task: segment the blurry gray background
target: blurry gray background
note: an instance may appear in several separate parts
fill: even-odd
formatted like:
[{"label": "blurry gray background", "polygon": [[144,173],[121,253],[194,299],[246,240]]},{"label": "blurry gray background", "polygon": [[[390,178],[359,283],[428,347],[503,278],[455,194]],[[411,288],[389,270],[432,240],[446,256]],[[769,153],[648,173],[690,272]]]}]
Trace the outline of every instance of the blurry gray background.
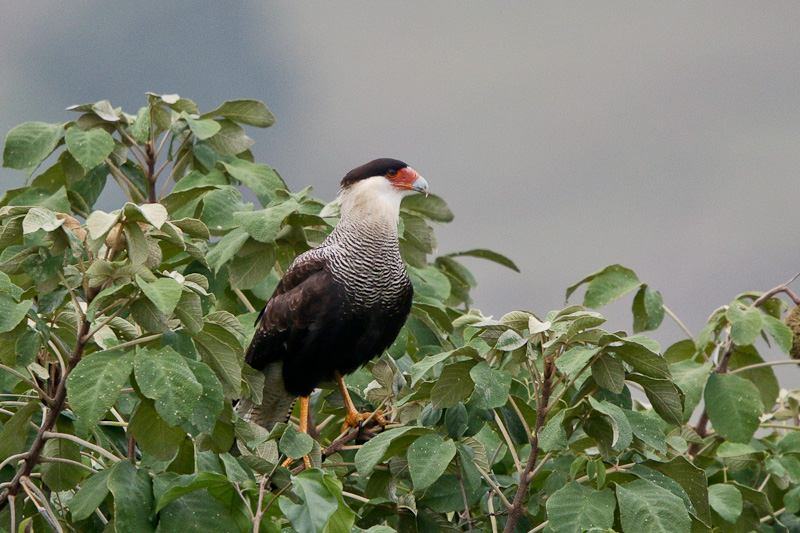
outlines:
[{"label": "blurry gray background", "polygon": [[[747,290],[763,291],[784,282],[800,270],[798,227],[798,175],[800,161],[800,4],[795,2],[607,3],[573,2],[190,2],[10,1],[0,2],[0,133],[24,121],[63,122],[77,117],[66,106],[105,99],[133,114],[146,102],[144,92],[180,93],[209,111],[228,98],[262,99],[278,119],[268,130],[250,128],[256,159],[276,167],[294,191],[313,184],[316,196],[334,198],[340,178],[352,168],[375,157],[395,157],[410,163],[454,209],[456,221],[437,230],[441,253],[485,246],[511,256],[523,271],[519,274],[480,260],[465,261],[479,279],[474,305],[491,315],[522,308],[541,314],[564,305],[565,288],[611,262],[634,268],[641,279],[662,292],[665,302],[697,335],[711,311]],[[613,329],[631,329],[630,296],[604,309]],[[668,318],[655,336],[664,347],[682,336]],[[20,187],[23,172],[1,169],[0,189]],[[783,387],[799,385],[798,372],[779,366]],[[100,208],[113,209],[121,199],[105,197]]]}]

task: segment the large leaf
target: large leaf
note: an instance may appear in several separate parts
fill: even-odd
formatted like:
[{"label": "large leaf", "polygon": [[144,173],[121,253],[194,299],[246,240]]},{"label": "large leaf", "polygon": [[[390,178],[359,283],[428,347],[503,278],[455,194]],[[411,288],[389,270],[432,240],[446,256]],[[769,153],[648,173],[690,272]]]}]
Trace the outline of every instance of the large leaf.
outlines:
[{"label": "large leaf", "polygon": [[594,528],[607,529],[613,525],[616,502],[613,492],[609,489],[599,491],[572,481],[553,493],[546,503],[547,515],[550,525],[554,531],[581,531]]},{"label": "large leaf", "polygon": [[215,373],[221,382],[227,398],[232,399],[239,397],[241,390],[241,370],[244,358],[244,351],[242,345],[234,334],[218,324],[206,322],[201,331],[192,336],[203,360]]},{"label": "large leaf", "polygon": [[753,344],[757,340],[762,328],[762,318],[761,311],[757,308],[753,307],[743,308],[737,303],[733,303],[729,307],[726,314],[731,326],[730,332],[732,342],[737,345],[744,346]]},{"label": "large leaf", "polygon": [[613,432],[613,437],[611,442],[611,446],[615,451],[620,452],[629,446],[633,437],[633,432],[624,411],[620,407],[605,401],[597,401],[592,397],[588,397],[592,408],[606,416]]},{"label": "large leaf", "polygon": [[158,350],[144,349],[139,350],[136,355],[134,365],[136,380],[142,392],[145,396],[154,400],[156,409],[166,422],[172,426],[181,424],[190,418],[202,392],[202,387],[198,382],[183,356],[179,355],[173,348],[168,346]]},{"label": "large leaf", "polygon": [[681,425],[683,418],[683,398],[681,390],[670,379],[664,379],[654,378],[634,373],[628,375],[628,379],[641,385],[644,389],[648,399],[651,403],[655,411],[667,422],[676,425]]},{"label": "large leaf", "polygon": [[499,370],[492,368],[485,360],[470,369],[470,376],[474,383],[474,390],[470,399],[470,404],[481,409],[491,409],[500,407],[506,404],[512,380],[512,375],[503,370]]},{"label": "large leaf", "polygon": [[69,151],[78,163],[88,171],[98,166],[111,154],[114,149],[114,141],[111,135],[101,128],[95,128],[84,131],[79,126],[75,125],[67,129],[65,136],[66,145]]},{"label": "large leaf", "polygon": [[191,532],[204,533],[210,532],[219,533],[238,533],[242,530],[231,514],[229,506],[214,498],[205,490],[197,490],[173,501],[164,507],[159,513],[159,530],[164,532],[171,531],[187,533]]},{"label": "large leaf", "polygon": [[279,189],[285,189],[286,185],[277,173],[270,167],[266,165],[253,163],[240,159],[233,159],[229,161],[220,162],[231,176],[253,190],[260,202],[265,206],[275,199],[275,192]]},{"label": "large leaf", "polygon": [[24,450],[28,439],[28,435],[31,430],[29,424],[33,416],[39,409],[39,405],[34,402],[26,404],[17,410],[15,414],[5,423],[0,431],[0,462],[13,455],[20,453]]},{"label": "large leaf", "polygon": [[143,400],[131,418],[129,424],[128,429],[134,436],[139,447],[159,461],[169,461],[175,457],[185,436],[185,431],[179,426],[171,426],[161,417],[150,400]]},{"label": "large leaf", "polygon": [[[42,474],[42,479],[52,491],[65,491],[73,489],[86,475],[87,471],[79,466],[63,462],[54,461],[44,463],[40,466]],[[76,443],[66,439],[50,439],[45,442],[42,453],[44,457],[65,459],[80,463],[81,459],[80,446]],[[62,419],[58,421],[57,428],[59,432],[70,434],[74,432],[71,421]]]},{"label": "large leaf", "polygon": [[725,520],[729,522],[735,522],[741,514],[743,509],[743,498],[741,492],[734,486],[720,483],[709,486],[708,493],[710,507],[715,511]]},{"label": "large leaf", "polygon": [[275,241],[282,226],[283,222],[287,216],[297,210],[299,206],[295,200],[290,199],[278,204],[258,211],[250,212],[239,212],[233,214],[233,220],[252,237],[260,242],[271,243]]},{"label": "large leaf", "polygon": [[212,433],[216,424],[217,420],[223,409],[225,400],[222,385],[216,375],[210,367],[201,362],[187,359],[186,361],[198,382],[202,387],[202,394],[196,405],[191,417],[190,422],[199,429],[206,433]]},{"label": "large leaf", "polygon": [[416,491],[421,491],[428,487],[442,475],[456,453],[456,447],[452,440],[446,440],[436,434],[421,435],[408,449],[408,463],[413,484]]},{"label": "large leaf", "polygon": [[462,256],[482,258],[497,263],[515,271],[519,272],[519,269],[512,260],[503,255],[493,251],[485,249],[473,249],[465,251],[450,253],[445,257],[455,257]]},{"label": "large leaf", "polygon": [[760,416],[763,411],[763,406],[758,389],[749,381],[736,375],[712,373],[709,377],[704,392],[704,400],[709,420],[714,428],[721,437],[732,442],[743,443],[748,443],[759,426]]},{"label": "large leaf", "polygon": [[584,306],[592,308],[599,308],[617,299],[639,287],[641,283],[633,271],[620,265],[612,265],[590,275],[567,289],[566,298],[568,299],[575,290],[584,283],[588,283],[584,300]]},{"label": "large leaf", "polygon": [[84,428],[91,429],[101,420],[118,399],[122,388],[127,381],[133,367],[134,356],[132,352],[125,353],[119,350],[97,352],[83,358],[69,375],[67,382],[67,390],[69,403],[78,420],[79,424]]},{"label": "large leaf", "polygon": [[170,277],[159,278],[153,282],[149,283],[137,275],[136,280],[137,284],[145,295],[165,316],[170,316],[177,305],[182,295],[182,288],[180,283]]},{"label": "large leaf", "polygon": [[338,508],[339,503],[335,489],[323,479],[324,473],[320,470],[315,468],[300,472],[297,476],[292,477],[293,492],[300,499],[301,503],[296,503],[283,496],[279,501],[280,508],[289,520],[295,530],[308,533],[322,533],[331,517]]},{"label": "large leaf", "polygon": [[691,519],[681,498],[651,482],[642,479],[624,484],[617,484],[616,493],[620,511],[620,518],[623,530],[640,533],[690,533],[692,525]]},{"label": "large leaf", "polygon": [[444,367],[439,378],[431,391],[432,408],[436,409],[453,407],[459,403],[465,400],[472,394],[474,387],[474,383],[470,375],[471,368],[476,365],[476,361],[471,360],[450,364]]},{"label": "large leaf", "polygon": [[391,429],[377,435],[373,438],[365,443],[356,453],[355,462],[359,475],[363,477],[369,476],[377,465],[382,461],[391,456],[393,450],[398,451],[405,450],[404,444],[409,440],[413,441],[420,435],[429,433],[433,430],[427,428],[406,426],[408,427],[404,427]]},{"label": "large leaf", "polygon": [[21,169],[36,167],[50,155],[57,146],[63,132],[64,124],[49,124],[38,122],[27,122],[11,129],[7,134],[3,157],[3,166],[8,168]]},{"label": "large leaf", "polygon": [[275,121],[274,117],[263,103],[257,100],[245,99],[233,100],[224,102],[221,106],[210,112],[203,114],[200,118],[223,117],[236,122],[263,128],[271,126]]},{"label": "large leaf", "polygon": [[156,524],[153,515],[155,505],[151,477],[146,469],[137,469],[135,465],[127,460],[116,463],[108,479],[108,486],[114,497],[115,523],[116,531],[143,533],[155,533]]},{"label": "large leaf", "polygon": [[28,311],[34,303],[30,300],[23,300],[22,302],[16,303],[10,295],[4,293],[0,295],[0,333],[5,333],[13,330],[25,317]]},{"label": "large leaf", "polygon": [[229,120],[223,120],[218,122],[221,126],[220,130],[206,141],[209,146],[219,153],[226,156],[234,156],[249,149],[255,141],[246,135],[243,128],[234,122]]},{"label": "large leaf", "polygon": [[434,194],[430,194],[426,196],[421,194],[414,194],[404,198],[401,204],[401,208],[408,212],[436,222],[446,223],[452,221],[454,216],[446,202],[440,197]]},{"label": "large leaf", "polygon": [[102,504],[109,492],[108,483],[109,476],[113,470],[113,468],[98,471],[87,478],[70,501],[68,505],[73,521],[80,521],[87,518]]}]

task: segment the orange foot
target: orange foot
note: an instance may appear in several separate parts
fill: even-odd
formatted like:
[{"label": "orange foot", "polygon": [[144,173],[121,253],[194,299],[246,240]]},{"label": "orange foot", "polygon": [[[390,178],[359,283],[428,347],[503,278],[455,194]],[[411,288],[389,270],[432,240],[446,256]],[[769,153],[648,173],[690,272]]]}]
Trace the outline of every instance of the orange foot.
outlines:
[{"label": "orange foot", "polygon": [[348,411],[344,423],[342,427],[342,431],[346,431],[350,428],[370,427],[378,426],[383,427],[387,425],[388,421],[383,417],[384,411],[382,410],[375,411],[374,413],[360,413],[357,411]]}]

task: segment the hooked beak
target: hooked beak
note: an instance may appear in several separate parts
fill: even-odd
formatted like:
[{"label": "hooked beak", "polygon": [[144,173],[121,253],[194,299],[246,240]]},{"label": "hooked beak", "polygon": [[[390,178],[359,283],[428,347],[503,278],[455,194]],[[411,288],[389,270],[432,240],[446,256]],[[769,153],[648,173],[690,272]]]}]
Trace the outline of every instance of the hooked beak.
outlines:
[{"label": "hooked beak", "polygon": [[418,176],[416,180],[412,183],[411,189],[417,192],[424,193],[427,198],[428,194],[428,184],[426,180],[422,176]]}]

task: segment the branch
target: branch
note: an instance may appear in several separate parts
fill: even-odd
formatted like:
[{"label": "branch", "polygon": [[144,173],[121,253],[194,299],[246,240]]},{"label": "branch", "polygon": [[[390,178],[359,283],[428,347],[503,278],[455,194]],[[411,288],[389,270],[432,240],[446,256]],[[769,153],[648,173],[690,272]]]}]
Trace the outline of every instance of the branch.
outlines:
[{"label": "branch", "polygon": [[536,467],[539,453],[538,433],[544,425],[549,407],[557,402],[560,396],[551,405],[550,398],[552,391],[552,379],[555,372],[555,362],[554,357],[549,357],[543,360],[543,370],[540,385],[541,390],[536,410],[537,414],[536,425],[532,436],[531,449],[525,469],[521,474],[515,497],[509,512],[504,532],[509,533],[515,530],[518,522],[524,512],[524,500],[533,477],[538,470]]},{"label": "branch", "polygon": [[686,335],[690,339],[695,343],[695,339],[690,331],[682,322],[677,315],[672,312],[668,307],[662,304],[662,306],[665,312],[678,326]]}]

